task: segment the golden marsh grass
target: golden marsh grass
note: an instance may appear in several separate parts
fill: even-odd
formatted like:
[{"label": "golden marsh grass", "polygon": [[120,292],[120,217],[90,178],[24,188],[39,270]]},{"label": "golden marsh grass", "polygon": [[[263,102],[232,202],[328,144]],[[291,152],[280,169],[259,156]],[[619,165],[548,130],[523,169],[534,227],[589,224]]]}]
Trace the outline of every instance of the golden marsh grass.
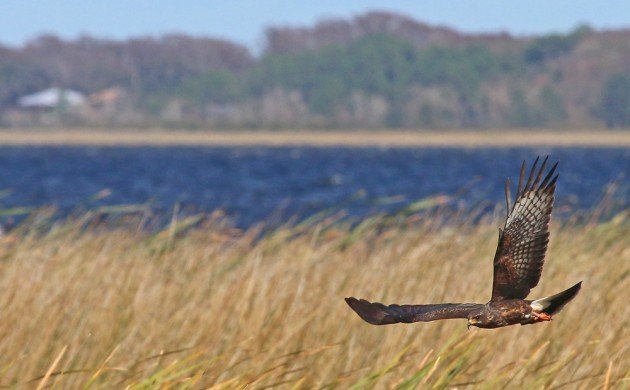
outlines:
[{"label": "golden marsh grass", "polygon": [[444,388],[448,387],[585,389],[629,387],[630,353],[628,292],[630,288],[630,231],[627,212],[604,223],[554,224],[543,279],[532,295],[539,298],[562,290],[583,279],[583,292],[550,323],[493,330],[467,329],[464,320],[375,327],[362,322],[346,305],[342,298],[352,295],[380,301],[401,303],[487,301],[491,285],[491,264],[496,244],[498,222],[436,224],[429,216],[395,221],[385,217],[370,218],[355,227],[323,220],[307,226],[282,227],[263,234],[257,229],[239,233],[216,220],[185,230],[186,220],[153,234],[127,226],[105,229],[78,219],[41,229],[37,217],[1,239],[0,285],[2,313],[0,347],[0,385],[15,387],[96,388],[268,388]]}]

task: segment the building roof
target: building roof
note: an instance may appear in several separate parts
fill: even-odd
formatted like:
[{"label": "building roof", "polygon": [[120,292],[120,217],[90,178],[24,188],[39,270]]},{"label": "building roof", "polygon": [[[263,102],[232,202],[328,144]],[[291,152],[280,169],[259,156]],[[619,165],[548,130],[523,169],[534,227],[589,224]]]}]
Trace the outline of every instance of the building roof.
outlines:
[{"label": "building roof", "polygon": [[76,106],[82,104],[85,100],[84,95],[79,92],[68,89],[51,88],[29,95],[21,97],[18,101],[18,106],[26,108],[33,108],[37,107],[48,108],[53,108],[61,105]]}]

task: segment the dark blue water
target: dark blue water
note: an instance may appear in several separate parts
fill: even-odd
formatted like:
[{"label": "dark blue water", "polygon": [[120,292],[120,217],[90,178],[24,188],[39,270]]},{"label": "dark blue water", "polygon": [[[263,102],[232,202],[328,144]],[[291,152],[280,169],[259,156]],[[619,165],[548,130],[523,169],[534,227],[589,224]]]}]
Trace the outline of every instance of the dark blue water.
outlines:
[{"label": "dark blue water", "polygon": [[[345,209],[350,215],[359,217],[380,211],[393,212],[418,199],[437,194],[455,195],[452,206],[462,207],[503,202],[504,179],[509,176],[516,180],[522,159],[530,163],[537,154],[550,154],[553,160],[560,160],[557,204],[571,210],[588,209],[599,202],[606,186],[614,181],[620,183],[615,197],[621,208],[627,206],[630,150],[621,148],[549,148],[477,149],[442,148],[438,149],[388,148],[275,148],[260,147],[250,148],[132,147],[0,147],[0,207],[55,205],[63,212],[106,205],[150,203],[157,213],[170,213],[176,203],[185,212],[210,211],[221,208],[241,226],[268,219],[272,215],[282,219],[292,216],[305,217],[330,208]],[[111,190],[111,195],[99,200],[90,199],[102,190]]]}]

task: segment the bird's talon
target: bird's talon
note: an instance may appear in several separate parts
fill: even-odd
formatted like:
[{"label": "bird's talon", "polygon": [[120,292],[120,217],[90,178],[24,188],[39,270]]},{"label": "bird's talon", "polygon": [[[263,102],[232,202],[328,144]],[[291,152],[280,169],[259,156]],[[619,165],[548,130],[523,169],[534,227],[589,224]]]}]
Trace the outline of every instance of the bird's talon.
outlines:
[{"label": "bird's talon", "polygon": [[552,320],[552,316],[546,313],[542,312],[540,313],[532,312],[532,315],[537,319],[541,321],[550,321]]}]

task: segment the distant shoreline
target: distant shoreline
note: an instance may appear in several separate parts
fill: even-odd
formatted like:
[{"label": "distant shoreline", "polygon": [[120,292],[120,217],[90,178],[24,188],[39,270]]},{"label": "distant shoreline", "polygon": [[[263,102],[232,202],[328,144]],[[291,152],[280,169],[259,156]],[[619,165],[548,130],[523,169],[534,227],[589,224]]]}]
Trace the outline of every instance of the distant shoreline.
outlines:
[{"label": "distant shoreline", "polygon": [[534,147],[538,146],[557,147],[630,147],[630,131],[586,130],[564,131],[516,130],[468,131],[403,131],[393,130],[317,131],[307,130],[285,131],[196,131],[174,130],[96,130],[92,129],[80,130],[10,130],[0,130],[0,146],[155,146],[159,147],[178,146],[302,146],[325,147],[463,147],[467,148],[488,147]]}]

